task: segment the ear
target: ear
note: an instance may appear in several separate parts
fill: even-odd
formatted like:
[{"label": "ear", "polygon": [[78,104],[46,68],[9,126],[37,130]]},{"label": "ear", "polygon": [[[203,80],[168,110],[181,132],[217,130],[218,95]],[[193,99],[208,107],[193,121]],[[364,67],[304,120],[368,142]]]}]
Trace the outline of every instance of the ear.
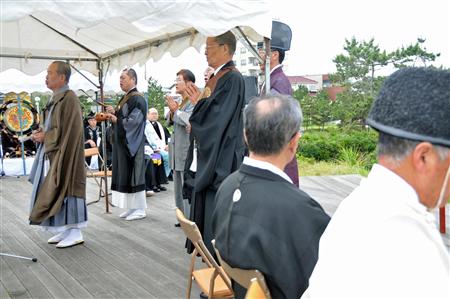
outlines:
[{"label": "ear", "polygon": [[244,141],[247,147],[248,147],[247,137],[246,134],[246,130],[245,129],[243,130],[244,132],[243,136],[244,134]]},{"label": "ear", "polygon": [[290,149],[295,153],[297,151],[299,139],[301,138],[301,133],[299,132],[297,132],[291,139],[288,144],[288,148]]},{"label": "ear", "polygon": [[433,155],[433,146],[428,142],[420,142],[414,149],[411,156],[413,168],[414,167],[419,173],[423,174],[427,174],[432,164],[434,163],[434,159],[436,159],[436,155]]},{"label": "ear", "polygon": [[227,44],[223,44],[223,51],[226,53],[224,54],[229,54],[229,46]]}]

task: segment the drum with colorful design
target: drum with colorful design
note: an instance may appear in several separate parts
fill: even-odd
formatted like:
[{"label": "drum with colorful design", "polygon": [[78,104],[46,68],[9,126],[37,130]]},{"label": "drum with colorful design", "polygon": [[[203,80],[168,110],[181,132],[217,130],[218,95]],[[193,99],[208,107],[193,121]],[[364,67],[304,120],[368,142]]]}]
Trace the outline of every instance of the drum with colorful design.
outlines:
[{"label": "drum with colorful design", "polygon": [[[32,102],[29,94],[25,92],[17,94],[13,92],[5,94],[3,103],[0,106],[0,119],[2,142],[4,152],[16,151],[20,144],[18,137],[22,136],[31,136],[32,131],[39,127],[39,115]],[[35,148],[31,141],[25,143],[25,151],[30,150],[27,148]]]}]

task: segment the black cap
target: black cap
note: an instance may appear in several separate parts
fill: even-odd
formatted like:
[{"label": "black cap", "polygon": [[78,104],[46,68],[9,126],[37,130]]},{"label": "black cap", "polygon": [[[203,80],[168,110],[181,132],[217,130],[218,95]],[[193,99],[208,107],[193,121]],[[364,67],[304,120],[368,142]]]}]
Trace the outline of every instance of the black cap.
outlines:
[{"label": "black cap", "polygon": [[[292,37],[292,33],[291,29],[287,24],[277,21],[272,21],[271,44],[271,48],[286,51],[290,50],[291,41]],[[257,45],[258,48],[262,48],[264,43],[260,42]]]},{"label": "black cap", "polygon": [[433,68],[411,68],[400,69],[387,78],[383,85],[378,97],[373,104],[366,123],[377,130],[398,137],[418,141],[425,141],[443,146],[450,147],[450,72],[445,70],[440,70]]}]

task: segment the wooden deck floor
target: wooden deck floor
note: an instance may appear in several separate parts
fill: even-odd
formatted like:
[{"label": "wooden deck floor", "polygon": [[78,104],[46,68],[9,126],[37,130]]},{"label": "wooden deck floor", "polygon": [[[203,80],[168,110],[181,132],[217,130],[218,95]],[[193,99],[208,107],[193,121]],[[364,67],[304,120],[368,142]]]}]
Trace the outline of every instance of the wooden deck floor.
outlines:
[{"label": "wooden deck floor", "polygon": [[[38,257],[38,263],[7,257],[0,257],[0,298],[185,298],[189,258],[184,249],[185,238],[181,229],[175,228],[174,202],[172,196],[173,187],[170,183],[167,191],[148,198],[147,219],[129,222],[125,221],[116,216],[123,210],[111,207],[111,214],[106,214],[104,201],[89,206],[89,218],[88,227],[83,231],[85,244],[65,249],[58,249],[45,242],[51,235],[27,223],[29,199],[31,192],[31,185],[26,181],[26,177],[16,178],[8,177],[0,179],[0,252],[13,253],[18,255]],[[352,191],[359,183],[361,177],[354,175],[325,177],[301,177],[301,187],[320,202],[329,214],[333,214],[342,199]],[[97,194],[96,185],[89,178],[88,183],[88,200],[96,199]],[[192,298],[198,298],[199,292],[194,283]]]}]

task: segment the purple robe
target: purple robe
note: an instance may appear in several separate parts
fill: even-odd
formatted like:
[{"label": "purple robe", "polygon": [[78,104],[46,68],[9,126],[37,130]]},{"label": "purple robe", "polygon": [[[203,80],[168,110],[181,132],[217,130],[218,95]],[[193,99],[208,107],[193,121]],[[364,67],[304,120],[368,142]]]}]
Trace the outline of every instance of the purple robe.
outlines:
[{"label": "purple robe", "polygon": [[[287,77],[283,71],[281,66],[273,71],[270,75],[270,91],[275,94],[277,93],[281,94],[290,95],[292,96],[293,93],[291,85]],[[297,161],[295,156],[285,167],[284,172],[290,177],[294,184],[298,187],[299,185],[299,181],[298,166]],[[265,95],[265,88],[262,89],[261,95]]]}]

